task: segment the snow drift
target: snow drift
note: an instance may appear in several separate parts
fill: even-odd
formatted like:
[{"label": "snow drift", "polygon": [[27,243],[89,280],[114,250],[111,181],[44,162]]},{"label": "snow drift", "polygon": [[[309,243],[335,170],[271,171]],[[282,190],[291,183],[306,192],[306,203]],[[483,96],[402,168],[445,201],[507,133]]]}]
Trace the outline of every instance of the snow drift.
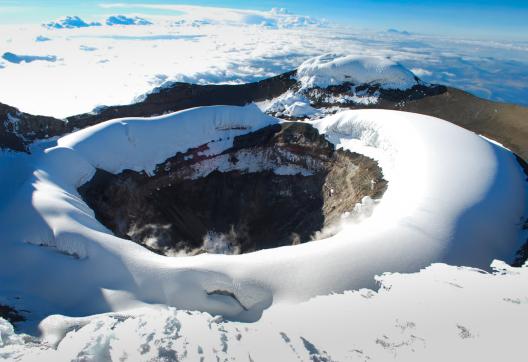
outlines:
[{"label": "snow drift", "polygon": [[130,241],[117,238],[99,223],[77,192],[77,188],[92,177],[96,167],[111,172],[118,172],[126,168],[150,172],[155,165],[178,152],[218,139],[211,151],[217,153],[232,146],[233,137],[280,121],[262,113],[254,105],[245,107],[216,106],[192,109],[149,119],[136,118],[118,119],[93,126],[59,139],[56,147],[46,149],[36,162],[34,171],[0,216],[0,227],[3,232],[0,259],[0,283],[4,294],[22,296],[44,315],[57,312],[76,316],[128,309],[140,302],[164,304],[190,310],[198,310],[246,321],[255,321],[271,303],[306,300],[318,295],[373,286],[375,275],[385,272],[414,272],[434,262],[442,262],[486,268],[494,258],[509,259],[518,247],[519,220],[524,210],[524,184],[519,166],[510,152],[450,123],[423,115],[377,110],[346,111],[311,123],[336,146],[364,154],[378,160],[389,183],[385,195],[370,217],[359,223],[343,223],[332,237],[304,244],[265,250],[243,255],[203,255],[174,258],[157,255]]},{"label": "snow drift", "polygon": [[258,322],[250,324],[230,321],[204,313],[185,311],[163,306],[148,306],[128,311],[78,318],[53,315],[41,322],[42,342],[27,335],[15,333],[11,325],[0,318],[0,357],[20,361],[129,361],[176,360],[181,361],[218,360],[287,361],[426,361],[469,360],[488,361],[521,360],[525,353],[525,333],[528,320],[528,267],[514,269],[496,261],[493,265],[494,272],[489,274],[477,269],[435,264],[418,273],[408,274],[386,274],[378,278],[381,286],[377,292],[368,289],[318,297],[302,303],[290,305],[273,305]]}]

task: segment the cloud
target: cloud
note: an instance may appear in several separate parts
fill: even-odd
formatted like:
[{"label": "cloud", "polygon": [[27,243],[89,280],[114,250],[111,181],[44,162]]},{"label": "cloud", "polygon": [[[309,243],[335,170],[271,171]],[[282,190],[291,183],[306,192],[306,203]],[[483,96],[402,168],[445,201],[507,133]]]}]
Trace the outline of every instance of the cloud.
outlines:
[{"label": "cloud", "polygon": [[[98,26],[78,28],[64,28],[59,31],[38,26],[30,27],[4,26],[0,46],[1,52],[37,55],[54,54],[60,62],[35,61],[30,64],[5,62],[0,74],[0,84],[16,84],[29,81],[33,87],[0,87],[0,102],[16,106],[25,112],[63,117],[91,110],[98,105],[127,104],[158,85],[155,75],[164,74],[163,82],[180,81],[204,84],[252,82],[297,68],[306,58],[337,51],[360,55],[388,57],[412,70],[424,81],[457,87],[487,98],[528,105],[528,44],[519,42],[489,42],[412,34],[403,37],[387,33],[360,31],[333,24],[305,23],[302,16],[291,14],[286,10],[258,11],[176,5],[163,5],[177,12],[146,16],[154,24],[147,26]],[[52,38],[54,41],[34,42],[37,36]],[[107,5],[126,8],[129,4],[117,3]],[[127,18],[144,17],[140,13],[132,15],[127,13]],[[84,47],[97,48],[97,51],[85,51]],[[150,7],[159,5],[145,4]]]},{"label": "cloud", "polygon": [[50,41],[51,39],[47,37],[41,36],[40,35],[36,37],[35,40],[37,42],[41,42]]},{"label": "cloud", "polygon": [[77,16],[67,16],[52,22],[42,25],[48,28],[61,29],[83,28],[87,27],[96,26],[101,26],[101,23],[95,22],[88,23],[83,20]]},{"label": "cloud", "polygon": [[433,73],[431,71],[421,68],[413,68],[409,69],[417,76],[420,77],[427,76],[431,76]]},{"label": "cloud", "polygon": [[140,4],[118,3],[103,3],[98,5],[105,9],[124,8],[132,8],[166,10],[174,11],[180,13],[178,16],[188,22],[205,21],[209,23],[221,24],[240,25],[254,25],[272,28],[290,28],[312,26],[322,26],[326,25],[326,21],[316,19],[308,16],[296,15],[291,13],[284,8],[273,8],[269,11],[247,10],[229,8],[186,5],[156,4]]},{"label": "cloud", "polygon": [[3,59],[11,63],[17,64],[24,63],[29,63],[35,61],[41,61],[54,62],[58,59],[57,58],[56,56],[49,55],[45,56],[25,55],[19,55],[9,52],[5,52],[2,56]]},{"label": "cloud", "polygon": [[133,6],[142,7],[142,4],[134,4],[116,3],[101,3],[97,5],[102,8],[110,8],[108,9],[116,8],[120,8],[129,7]]},{"label": "cloud", "polygon": [[80,50],[87,51],[96,51],[97,49],[97,48],[84,45],[80,45]]},{"label": "cloud", "polygon": [[35,8],[24,6],[0,6],[0,12],[5,13],[13,13],[29,11]]},{"label": "cloud", "polygon": [[136,17],[129,17],[122,15],[114,15],[116,16],[111,16],[107,18],[105,23],[110,26],[117,25],[152,25],[152,22],[143,18],[135,16]]}]

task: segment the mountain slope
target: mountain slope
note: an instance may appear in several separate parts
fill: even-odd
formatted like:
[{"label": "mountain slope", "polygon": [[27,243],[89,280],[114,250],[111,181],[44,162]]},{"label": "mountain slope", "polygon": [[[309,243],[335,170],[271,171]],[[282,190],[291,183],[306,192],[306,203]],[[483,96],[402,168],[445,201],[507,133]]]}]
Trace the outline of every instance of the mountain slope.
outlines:
[{"label": "mountain slope", "polygon": [[[20,151],[26,149],[26,145],[34,140],[62,135],[104,121],[115,118],[159,115],[192,107],[223,104],[228,105],[242,105],[274,98],[280,96],[296,86],[296,82],[292,77],[296,72],[290,72],[258,82],[239,85],[200,85],[184,83],[176,83],[148,94],[143,101],[130,105],[105,107],[96,113],[89,113],[68,117],[65,122],[51,117],[32,116],[21,112],[15,108],[0,104],[0,120],[5,120],[0,125],[0,147]],[[336,106],[356,109],[361,108],[370,108],[393,109],[429,115],[440,118],[497,141],[509,148],[523,159],[528,161],[528,108],[509,104],[485,100],[455,88],[436,86],[422,89],[425,93],[395,95],[389,91],[385,91],[377,104],[353,104],[345,105],[335,102]],[[9,120],[18,119],[18,123]]]},{"label": "mountain slope", "polygon": [[479,134],[499,142],[510,149],[524,159],[528,161],[528,108],[516,105],[485,100],[458,89],[449,87],[445,93],[407,102],[402,106],[395,106],[394,109],[424,114],[444,119]]}]

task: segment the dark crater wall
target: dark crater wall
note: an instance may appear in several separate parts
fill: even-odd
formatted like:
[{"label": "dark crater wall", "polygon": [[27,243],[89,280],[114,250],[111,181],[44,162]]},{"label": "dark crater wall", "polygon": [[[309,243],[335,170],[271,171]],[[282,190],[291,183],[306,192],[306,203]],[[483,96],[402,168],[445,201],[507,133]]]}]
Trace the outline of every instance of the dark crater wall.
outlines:
[{"label": "dark crater wall", "polygon": [[[447,91],[446,87],[441,85],[427,85],[420,83],[406,90],[392,89],[385,89],[377,84],[364,84],[356,85],[345,82],[345,83],[324,88],[316,87],[309,89],[304,94],[310,99],[311,103],[315,108],[330,107],[337,105],[348,107],[353,109],[362,108],[378,108],[392,104],[396,104],[414,100],[418,100],[426,97],[438,95]],[[349,95],[357,95],[368,96],[378,95],[378,102],[371,105],[359,104],[352,101],[335,103],[334,97],[339,97]]]},{"label": "dark crater wall", "polygon": [[[257,82],[233,85],[202,85],[176,82],[167,87],[159,88],[148,94],[142,100],[132,104],[102,107],[96,112],[90,112],[71,116],[65,119],[33,115],[22,112],[15,108],[0,103],[0,149],[11,149],[17,151],[29,152],[28,145],[36,140],[59,136],[96,124],[112,119],[126,117],[147,117],[160,115],[194,107],[216,105],[235,105],[240,106],[250,103],[274,98],[290,90],[298,90],[300,85],[294,78],[296,71],[292,71]],[[346,83],[339,86],[334,86],[327,89],[315,88],[310,91],[308,95],[316,107],[331,106],[328,97],[349,93],[352,89],[370,94],[379,93],[381,102],[376,108],[383,108],[393,104],[439,94],[446,91],[446,87],[434,85],[428,86],[418,85],[407,91],[385,90],[376,85],[362,85],[356,86]],[[351,103],[350,108],[365,108],[365,106]]]},{"label": "dark crater wall", "polygon": [[[175,155],[157,166],[153,175],[127,170],[117,175],[98,170],[92,180],[79,188],[79,192],[87,203],[95,212],[97,218],[118,236],[130,239],[162,254],[171,254],[183,251],[187,253],[211,252],[240,253],[309,241],[314,233],[337,221],[345,211],[349,211],[365,196],[380,198],[387,186],[377,162],[360,154],[338,150],[310,125],[297,122],[270,126],[233,139],[233,147],[218,155],[202,156],[208,144]],[[248,173],[245,166],[249,163],[259,166]],[[204,173],[204,167],[213,169]],[[214,168],[223,167],[223,173]]]}]

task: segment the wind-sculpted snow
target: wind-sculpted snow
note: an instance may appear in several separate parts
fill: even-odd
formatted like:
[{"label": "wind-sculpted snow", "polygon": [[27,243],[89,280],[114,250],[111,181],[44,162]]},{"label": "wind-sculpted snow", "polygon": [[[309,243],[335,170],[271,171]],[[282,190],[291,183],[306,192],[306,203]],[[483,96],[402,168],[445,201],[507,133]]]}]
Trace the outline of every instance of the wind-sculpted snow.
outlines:
[{"label": "wind-sculpted snow", "polygon": [[256,321],[271,304],[300,301],[329,293],[374,286],[374,276],[386,272],[414,272],[435,262],[442,262],[486,268],[494,258],[509,260],[518,248],[519,222],[524,210],[524,185],[519,166],[510,152],[468,131],[436,118],[400,112],[375,110],[347,111],[311,123],[337,146],[378,159],[388,182],[388,189],[370,217],[360,222],[349,220],[338,226],[328,239],[240,255],[220,255],[204,254],[192,257],[166,257],[155,254],[128,240],[117,238],[99,223],[77,192],[77,187],[92,178],[96,167],[113,173],[126,169],[151,172],[154,166],[177,152],[208,143],[206,154],[216,154],[232,146],[234,136],[247,133],[279,121],[260,112],[255,106],[239,107],[216,106],[192,109],[149,119],[118,119],[100,124],[59,139],[56,146],[45,150],[35,162],[35,171],[20,188],[0,217],[2,234],[0,260],[0,284],[6,295],[25,296],[26,309],[73,315],[83,315],[122,310],[144,303],[158,303],[183,309],[203,311],[242,321]]},{"label": "wind-sculpted snow", "polygon": [[260,112],[256,106],[252,105],[244,107],[235,107],[219,106],[196,108],[191,111],[176,112],[172,117],[163,116],[143,119],[119,119],[102,123],[64,137],[58,140],[58,147],[70,148],[82,155],[94,166],[113,173],[118,173],[125,169],[151,172],[157,164],[162,162],[177,152],[182,152],[192,148],[215,140],[214,145],[210,145],[210,152],[218,152],[231,146],[233,137],[240,134],[244,134],[278,122],[278,120]]},{"label": "wind-sculpted snow", "polygon": [[297,78],[301,83],[304,88],[309,88],[318,87],[325,88],[329,86],[341,84],[345,82],[357,85],[368,84],[379,85],[383,88],[405,90],[410,88],[418,83],[413,73],[404,67],[386,58],[373,56],[340,55],[338,54],[326,54],[309,59],[301,64],[297,71]]},{"label": "wind-sculpted snow", "polygon": [[55,315],[47,317],[40,325],[42,340],[38,341],[27,335],[15,333],[11,325],[0,318],[0,358],[24,361],[198,361],[202,360],[269,361],[450,361],[516,361],[525,356],[525,331],[528,320],[528,267],[512,268],[494,261],[494,272],[489,274],[477,269],[435,264],[415,274],[387,274],[377,277],[381,288],[377,291],[368,289],[318,297],[299,304],[277,305],[270,308],[259,321],[251,324],[229,321],[217,316],[162,306],[146,306],[128,311],[78,318]]}]

